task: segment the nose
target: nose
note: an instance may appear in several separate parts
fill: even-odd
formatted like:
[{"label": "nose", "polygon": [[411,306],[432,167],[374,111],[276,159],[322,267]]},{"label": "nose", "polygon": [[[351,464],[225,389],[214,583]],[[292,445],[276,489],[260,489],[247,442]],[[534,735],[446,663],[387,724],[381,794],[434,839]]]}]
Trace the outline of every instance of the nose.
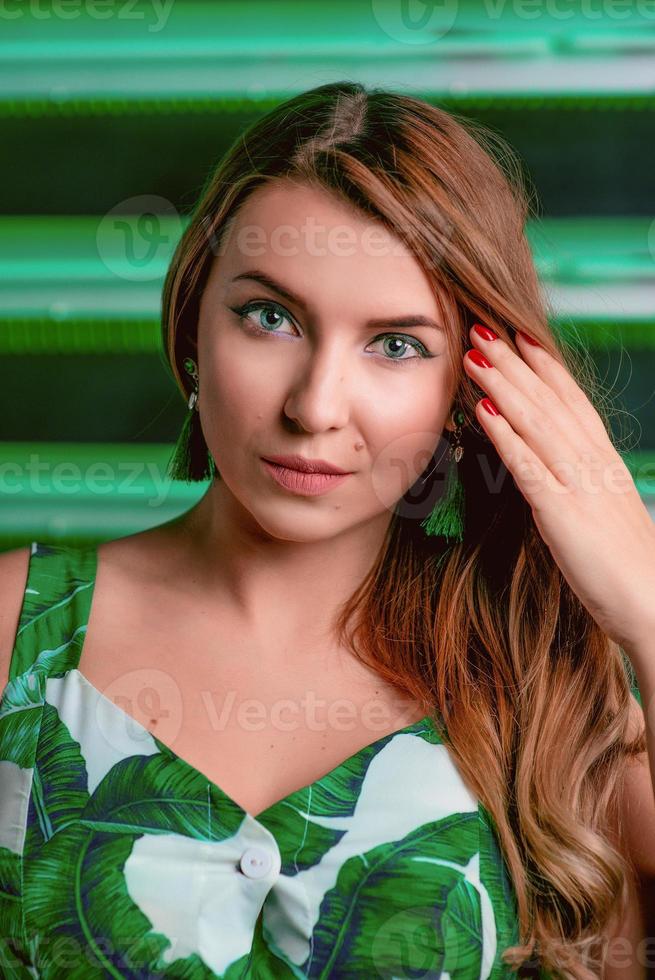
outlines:
[{"label": "nose", "polygon": [[285,415],[299,425],[304,430],[318,432],[333,428],[339,429],[347,425],[350,414],[350,394],[344,362],[347,355],[345,351],[340,351],[333,346],[318,351],[307,361],[300,365],[298,375],[294,378],[284,406]]}]

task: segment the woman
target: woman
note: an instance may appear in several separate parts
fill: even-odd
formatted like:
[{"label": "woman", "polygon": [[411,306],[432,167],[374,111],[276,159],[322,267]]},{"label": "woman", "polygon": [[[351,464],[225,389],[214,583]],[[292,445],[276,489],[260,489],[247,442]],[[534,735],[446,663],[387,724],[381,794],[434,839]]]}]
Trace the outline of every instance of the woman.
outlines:
[{"label": "woman", "polygon": [[[637,948],[644,926],[639,884],[655,871],[643,842],[655,829],[643,712],[629,689],[636,676],[648,696],[649,599],[655,579],[655,533],[650,519],[593,403],[589,367],[551,334],[524,229],[528,206],[511,153],[505,170],[471,124],[414,98],[343,82],[318,87],[278,106],[239,138],[209,180],[172,260],[163,294],[163,349],[190,409],[171,469],[176,478],[213,480],[199,503],[175,521],[88,550],[35,544],[0,556],[5,688],[0,719],[4,895],[0,907],[16,976],[209,977],[497,977],[513,975],[642,976]],[[590,493],[581,479],[600,467],[630,481],[624,493]],[[610,942],[628,943],[617,963]]]}]

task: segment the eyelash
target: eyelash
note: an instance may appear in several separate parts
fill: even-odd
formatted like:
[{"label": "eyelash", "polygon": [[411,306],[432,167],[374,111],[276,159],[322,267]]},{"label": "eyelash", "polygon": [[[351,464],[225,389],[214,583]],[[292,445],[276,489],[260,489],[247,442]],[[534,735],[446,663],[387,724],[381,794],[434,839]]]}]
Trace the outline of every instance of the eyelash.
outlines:
[{"label": "eyelash", "polygon": [[[255,325],[249,320],[247,315],[257,309],[271,309],[292,322],[292,319],[283,307],[273,301],[252,301],[240,307],[230,308],[241,320],[248,322],[248,328],[259,334],[269,335],[278,332],[274,330],[266,330]],[[405,363],[409,361],[431,358],[436,356],[428,351],[421,342],[416,339],[400,333],[385,333],[374,339],[373,343],[388,337],[400,338],[408,346],[418,351],[418,357],[401,358],[383,357],[386,361]]]}]

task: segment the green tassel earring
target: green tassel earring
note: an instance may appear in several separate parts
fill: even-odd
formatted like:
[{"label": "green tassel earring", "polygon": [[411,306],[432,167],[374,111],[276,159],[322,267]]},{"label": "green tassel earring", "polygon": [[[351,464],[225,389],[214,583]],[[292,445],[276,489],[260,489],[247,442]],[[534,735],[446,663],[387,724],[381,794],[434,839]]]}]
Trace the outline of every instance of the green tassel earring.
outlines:
[{"label": "green tassel earring", "polygon": [[461,437],[461,425],[465,419],[462,411],[458,411],[452,416],[456,426],[454,433],[454,450],[452,443],[449,448],[447,457],[449,461],[454,458],[455,465],[449,467],[446,479],[446,485],[442,496],[426,519],[420,523],[428,536],[444,536],[461,542],[463,538],[463,528],[464,496],[463,485],[458,476],[456,467],[463,455],[463,447],[459,444]]},{"label": "green tassel earring", "polygon": [[189,411],[186,417],[172,456],[169,462],[167,472],[172,479],[190,482],[198,482],[213,478],[216,472],[214,461],[210,455],[203,434],[197,409],[198,393],[198,377],[197,366],[192,358],[187,357],[184,361],[185,370],[193,377],[194,389],[189,396],[188,405]]}]

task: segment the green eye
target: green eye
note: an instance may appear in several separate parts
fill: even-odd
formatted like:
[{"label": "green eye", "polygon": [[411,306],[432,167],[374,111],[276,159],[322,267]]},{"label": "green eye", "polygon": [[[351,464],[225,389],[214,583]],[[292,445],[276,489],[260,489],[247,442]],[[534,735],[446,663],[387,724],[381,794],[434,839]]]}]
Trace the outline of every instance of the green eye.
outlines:
[{"label": "green eye", "polygon": [[[261,321],[261,310],[265,316],[272,314],[293,323],[292,319],[285,309],[274,301],[252,301],[240,307],[230,309],[255,333],[272,335],[278,333],[288,333],[276,329],[277,324],[263,325]],[[418,339],[404,334],[390,333],[381,335],[372,342],[373,344],[389,340],[399,342],[401,352],[413,348],[417,353],[411,356],[384,356],[383,360],[398,362],[412,361],[436,356],[428,351]],[[250,315],[256,311],[260,311],[260,315],[255,322]],[[391,353],[398,353],[397,349]]]},{"label": "green eye", "polygon": [[374,342],[391,340],[399,342],[404,349],[412,348],[418,351],[417,355],[409,357],[392,357],[387,359],[394,360],[413,360],[416,356],[421,357],[431,356],[420,343],[413,338],[405,338],[404,335],[394,334],[384,334]]},{"label": "green eye", "polygon": [[267,303],[261,302],[257,303],[253,302],[245,305],[235,311],[241,318],[246,320],[256,328],[266,333],[272,333],[276,332],[274,324],[262,325],[261,322],[255,323],[249,319],[249,314],[257,310],[264,310],[267,317],[272,311],[276,315],[288,320],[290,320],[290,318],[283,309],[273,302]]}]

